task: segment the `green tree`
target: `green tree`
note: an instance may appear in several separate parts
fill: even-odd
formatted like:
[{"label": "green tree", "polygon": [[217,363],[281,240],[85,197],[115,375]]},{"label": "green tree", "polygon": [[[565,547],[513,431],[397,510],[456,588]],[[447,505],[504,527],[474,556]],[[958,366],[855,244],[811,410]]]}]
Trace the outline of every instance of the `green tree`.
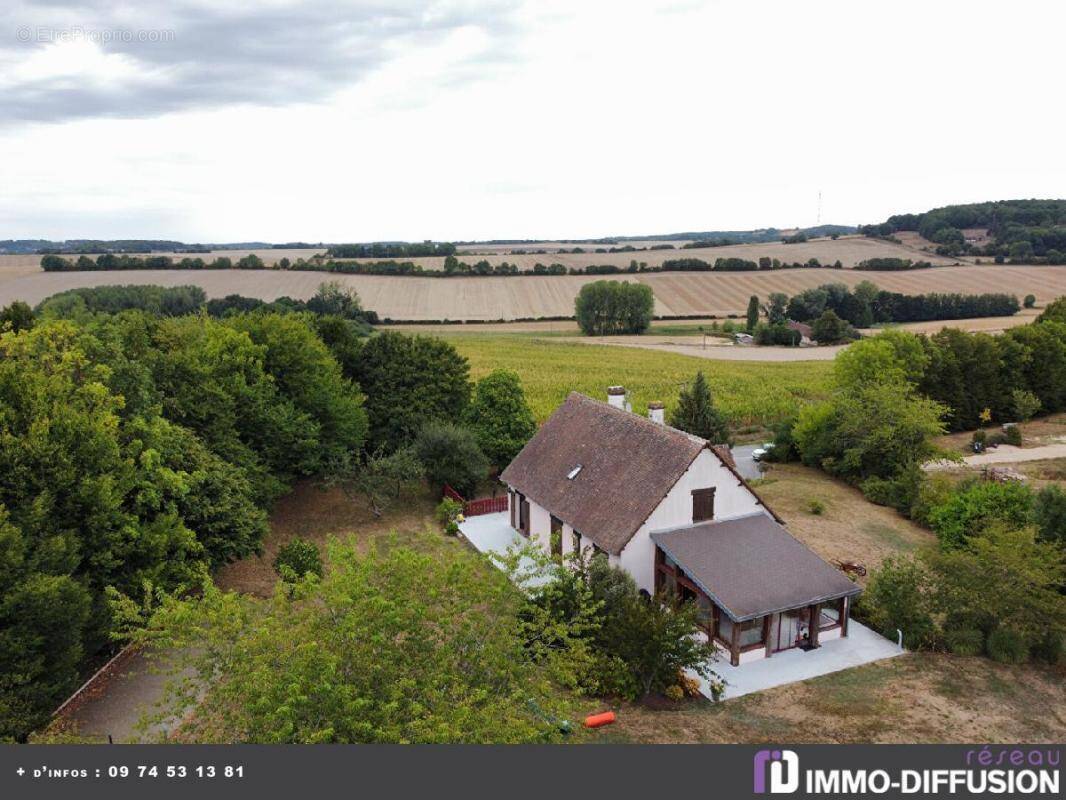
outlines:
[{"label": "green tree", "polygon": [[273,564],[274,569],[283,580],[293,584],[309,574],[322,578],[324,570],[322,560],[318,548],[308,540],[296,537],[282,546],[275,557]]},{"label": "green tree", "polygon": [[1046,305],[1041,314],[1037,316],[1035,322],[1056,321],[1066,324],[1066,296],[1061,296]]},{"label": "green tree", "polygon": [[858,484],[872,478],[892,480],[900,478],[909,470],[941,454],[932,440],[946,431],[942,419],[946,411],[944,406],[920,395],[906,382],[887,380],[838,390],[831,400],[803,407],[791,434],[805,464],[821,468],[834,475]]},{"label": "green tree", "polygon": [[470,397],[469,365],[451,344],[435,338],[387,332],[371,337],[362,348],[357,375],[359,385],[367,395],[366,406],[370,424],[369,449],[373,451],[382,448],[393,450],[411,442],[427,421],[463,419]]},{"label": "green tree", "polygon": [[787,320],[787,310],[789,299],[786,294],[780,292],[770,293],[766,309],[766,314],[768,319],[768,323],[772,326],[784,324]]},{"label": "green tree", "polygon": [[1059,547],[1066,551],[1066,493],[1061,486],[1053,483],[1047,485],[1038,492],[1034,500],[1033,513],[1033,520],[1039,530],[1040,540],[1057,543]]},{"label": "green tree", "polygon": [[569,716],[573,710],[527,648],[527,632],[520,614],[528,601],[504,577],[461,548],[443,547],[420,553],[396,543],[362,552],[353,544],[330,543],[328,557],[330,568],[322,580],[304,581],[267,604],[236,593],[224,593],[206,580],[201,595],[184,600],[165,597],[145,627],[132,603],[121,604],[123,616],[137,627],[136,640],[180,653],[175,671],[192,670],[198,686],[208,686],[206,698],[175,683],[163,714],[186,717],[183,736],[191,742],[336,743],[508,743],[553,741],[561,738],[558,726],[546,720]]},{"label": "green tree", "polygon": [[953,549],[962,546],[990,525],[1000,523],[1017,528],[1030,523],[1033,507],[1033,493],[1025,484],[1013,481],[1003,482],[975,481],[955,491],[944,504],[934,508],[929,513],[929,522],[944,548]]},{"label": "green tree", "polygon": [[889,557],[872,574],[866,590],[860,598],[856,611],[857,615],[885,637],[894,640],[898,630],[902,632],[906,646],[912,648],[930,647],[937,639],[931,581],[928,570],[923,562],[914,558]]},{"label": "green tree", "polygon": [[848,324],[830,309],[826,309],[812,324],[812,338],[820,344],[831,344],[840,342],[848,337]]},{"label": "green tree", "polygon": [[35,318],[33,311],[27,303],[15,300],[7,307],[0,309],[0,333],[7,331],[18,332],[32,328]]},{"label": "green tree", "polygon": [[426,423],[414,443],[415,451],[424,469],[426,477],[436,489],[448,484],[462,494],[470,495],[488,474],[489,462],[478,445],[476,435],[469,429],[453,423],[439,421]]},{"label": "green tree", "polygon": [[839,353],[834,360],[833,371],[834,383],[843,388],[852,388],[877,382],[906,382],[916,386],[924,375],[929,359],[918,336],[902,331],[886,331],[875,336],[861,339]]},{"label": "green tree", "polygon": [[601,280],[586,284],[580,290],[575,300],[575,315],[579,326],[585,335],[640,334],[647,330],[653,317],[654,297],[651,288],[645,284],[620,281]]},{"label": "green tree", "polygon": [[515,372],[504,370],[495,370],[476,383],[467,417],[470,426],[476,434],[479,446],[493,465],[501,469],[509,464],[536,431],[535,420],[526,400],[519,376]]},{"label": "green tree", "polygon": [[263,369],[273,378],[281,396],[289,400],[298,411],[311,419],[316,427],[317,448],[297,467],[302,474],[318,474],[336,463],[357,458],[366,440],[368,425],[363,396],[353,384],[342,375],[340,366],[315,331],[313,320],[304,315],[247,314],[226,319],[227,325],[248,335],[253,342],[263,348]]},{"label": "green tree", "polygon": [[998,628],[1016,631],[1031,645],[1049,631],[1062,635],[1066,630],[1066,597],[1060,591],[1066,580],[1066,566],[1061,549],[1053,544],[1038,541],[1032,527],[1013,528],[1002,524],[991,524],[970,539],[967,547],[930,553],[928,557],[936,586],[936,602],[939,610],[951,618],[975,626],[987,635]]},{"label": "green tree", "polygon": [[692,384],[682,389],[679,395],[678,404],[670,414],[670,424],[674,427],[714,443],[728,443],[730,439],[729,427],[726,418],[715,406],[706,377],[699,370]]},{"label": "green tree", "polygon": [[749,300],[746,316],[746,328],[749,332],[753,332],[758,324],[760,307],[759,298],[753,294]]},{"label": "green tree", "polygon": [[424,475],[424,468],[412,446],[407,446],[389,453],[379,451],[367,455],[363,462],[345,464],[341,470],[330,477],[330,483],[339,484],[347,493],[358,495],[365,499],[373,514],[379,517],[405,494],[415,488],[421,481]]},{"label": "green tree", "polygon": [[1011,404],[1013,408],[1015,419],[1020,422],[1024,422],[1030,420],[1034,415],[1038,413],[1041,407],[1040,399],[1031,392],[1023,389],[1014,389],[1011,393]]}]

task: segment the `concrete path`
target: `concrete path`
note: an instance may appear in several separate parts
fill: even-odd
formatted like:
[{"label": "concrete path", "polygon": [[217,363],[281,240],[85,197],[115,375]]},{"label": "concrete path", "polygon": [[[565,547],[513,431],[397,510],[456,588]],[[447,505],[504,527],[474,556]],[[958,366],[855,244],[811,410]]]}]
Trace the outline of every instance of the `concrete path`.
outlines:
[{"label": "concrete path", "polygon": [[[792,649],[734,667],[726,661],[717,662],[711,666],[727,683],[724,699],[730,699],[778,686],[813,678],[903,654],[905,650],[854,620],[848,620],[848,636],[824,642],[821,647],[810,651]],[[711,694],[705,681],[700,679],[702,693],[710,699]]]},{"label": "concrete path", "polygon": [[[978,454],[964,457],[961,463],[970,466],[983,466],[996,464],[1019,463],[1049,459],[1066,458],[1066,442],[1035,447],[1023,448],[1005,444]],[[957,462],[937,461],[926,464],[923,468],[927,470],[949,469],[959,467]]]},{"label": "concrete path", "polygon": [[165,687],[171,677],[168,673],[173,662],[167,659],[153,659],[142,653],[136,653],[112,676],[102,686],[93,688],[92,696],[67,717],[76,724],[79,733],[87,737],[106,741],[109,735],[115,743],[131,743],[157,740],[176,728],[181,720],[173,718],[149,726],[142,732],[137,725],[143,717],[157,712],[156,705],[163,699]]},{"label": "concrete path", "polygon": [[[507,555],[527,546],[531,543],[511,527],[508,512],[467,517],[460,525],[460,531],[463,537],[479,551],[488,555]],[[519,561],[519,576],[535,572],[535,563],[524,556]],[[547,580],[547,576],[539,575],[525,580],[520,579],[517,583],[532,588],[541,585]],[[501,566],[498,562],[493,560],[494,566]]]}]

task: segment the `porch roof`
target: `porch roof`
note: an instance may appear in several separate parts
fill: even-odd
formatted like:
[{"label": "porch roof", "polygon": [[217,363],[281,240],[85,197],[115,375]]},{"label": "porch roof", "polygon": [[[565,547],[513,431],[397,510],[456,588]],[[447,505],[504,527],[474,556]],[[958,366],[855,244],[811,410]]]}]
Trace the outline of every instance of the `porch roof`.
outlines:
[{"label": "porch roof", "polygon": [[822,559],[766,513],[758,512],[723,521],[710,521],[652,533],[651,538],[685,573],[704,592],[737,623],[769,614],[859,594],[862,588]]}]

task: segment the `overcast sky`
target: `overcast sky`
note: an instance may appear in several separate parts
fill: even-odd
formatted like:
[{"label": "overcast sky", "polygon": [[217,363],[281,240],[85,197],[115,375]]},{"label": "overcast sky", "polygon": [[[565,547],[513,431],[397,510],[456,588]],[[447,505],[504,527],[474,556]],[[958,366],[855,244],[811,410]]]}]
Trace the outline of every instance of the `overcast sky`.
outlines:
[{"label": "overcast sky", "polygon": [[189,241],[338,241],[579,237],[816,224],[822,194],[821,222],[857,224],[949,203],[1024,197],[1066,197],[1062,41],[1066,11],[1063,2],[751,0],[618,0],[296,1],[160,0],[105,2],[3,0],[0,20],[0,238],[168,238]]}]

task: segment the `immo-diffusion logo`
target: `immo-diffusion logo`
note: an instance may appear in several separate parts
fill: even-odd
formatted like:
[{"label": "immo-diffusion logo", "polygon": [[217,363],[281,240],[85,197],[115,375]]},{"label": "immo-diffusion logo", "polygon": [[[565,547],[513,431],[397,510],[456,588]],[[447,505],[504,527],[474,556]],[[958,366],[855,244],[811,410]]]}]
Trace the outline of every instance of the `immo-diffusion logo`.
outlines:
[{"label": "immo-diffusion logo", "polygon": [[1017,795],[1040,794],[1060,796],[1060,767],[1061,752],[1060,748],[1011,747],[995,752],[987,746],[980,750],[971,750],[965,753],[962,764],[950,764],[943,767],[903,768],[888,763],[882,768],[807,768],[801,771],[797,752],[788,749],[760,750],[754,756],[753,793],[795,793],[802,787],[805,795],[840,795],[891,794],[905,795],[970,794]]},{"label": "immo-diffusion logo", "polygon": [[754,793],[767,793],[767,774],[769,774],[769,792],[774,793],[793,793],[799,788],[799,761],[798,756],[793,750],[759,750],[754,757]]}]

